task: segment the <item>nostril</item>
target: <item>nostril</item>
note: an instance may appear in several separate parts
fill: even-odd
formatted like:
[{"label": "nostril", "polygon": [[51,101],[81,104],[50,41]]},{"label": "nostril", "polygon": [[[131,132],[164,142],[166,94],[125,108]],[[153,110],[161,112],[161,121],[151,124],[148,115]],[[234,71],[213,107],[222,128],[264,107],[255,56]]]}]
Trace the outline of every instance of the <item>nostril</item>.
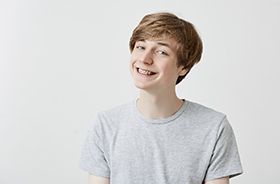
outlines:
[{"label": "nostril", "polygon": [[148,64],[152,64],[154,62],[150,59],[146,59],[142,61],[144,62],[142,63]]}]

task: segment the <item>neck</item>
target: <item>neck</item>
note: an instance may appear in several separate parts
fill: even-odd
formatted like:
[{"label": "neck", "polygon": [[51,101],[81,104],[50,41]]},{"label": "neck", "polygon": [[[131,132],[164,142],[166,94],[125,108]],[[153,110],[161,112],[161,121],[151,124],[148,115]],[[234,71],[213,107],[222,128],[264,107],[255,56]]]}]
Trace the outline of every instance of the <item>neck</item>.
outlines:
[{"label": "neck", "polygon": [[176,96],[175,90],[173,93],[165,94],[163,93],[155,95],[142,90],[141,89],[139,97],[137,101],[137,107],[138,109],[145,117],[153,119],[165,118],[170,116],[174,114],[179,110],[183,103],[183,101]]}]

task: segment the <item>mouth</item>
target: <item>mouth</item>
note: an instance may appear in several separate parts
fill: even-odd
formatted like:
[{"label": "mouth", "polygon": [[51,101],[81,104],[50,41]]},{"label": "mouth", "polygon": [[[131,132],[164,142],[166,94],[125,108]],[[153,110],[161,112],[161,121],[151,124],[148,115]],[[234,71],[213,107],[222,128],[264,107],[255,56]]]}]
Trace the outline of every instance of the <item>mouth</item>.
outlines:
[{"label": "mouth", "polygon": [[147,70],[136,67],[137,72],[142,75],[149,76],[155,75],[156,73],[149,70]]}]

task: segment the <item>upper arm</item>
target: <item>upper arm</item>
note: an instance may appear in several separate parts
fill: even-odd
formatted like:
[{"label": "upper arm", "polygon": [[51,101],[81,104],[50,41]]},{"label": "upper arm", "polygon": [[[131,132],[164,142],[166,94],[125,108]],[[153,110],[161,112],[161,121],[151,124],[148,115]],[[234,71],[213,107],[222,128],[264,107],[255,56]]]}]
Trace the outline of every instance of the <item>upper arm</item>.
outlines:
[{"label": "upper arm", "polygon": [[81,152],[80,161],[79,165],[82,170],[87,172],[89,175],[88,179],[89,183],[93,184],[98,183],[105,184],[109,183],[108,180],[110,176],[110,174],[109,159],[108,161],[109,155],[108,150],[104,144],[104,142],[108,142],[102,131],[101,115],[98,115],[91,123],[88,129],[85,141],[82,148]]},{"label": "upper arm", "polygon": [[89,184],[110,184],[110,182],[109,178],[95,176],[93,175],[89,175]]},{"label": "upper arm", "polygon": [[225,177],[221,178],[207,181],[206,180],[205,184],[229,184],[229,177]]},{"label": "upper arm", "polygon": [[242,168],[238,151],[237,144],[233,130],[231,126],[226,117],[225,115],[219,126],[215,139],[215,145],[214,143],[212,148],[211,146],[212,152],[212,153],[208,167],[205,177],[205,181],[209,181],[224,176],[229,176],[230,178],[238,175],[242,173],[243,172]]}]

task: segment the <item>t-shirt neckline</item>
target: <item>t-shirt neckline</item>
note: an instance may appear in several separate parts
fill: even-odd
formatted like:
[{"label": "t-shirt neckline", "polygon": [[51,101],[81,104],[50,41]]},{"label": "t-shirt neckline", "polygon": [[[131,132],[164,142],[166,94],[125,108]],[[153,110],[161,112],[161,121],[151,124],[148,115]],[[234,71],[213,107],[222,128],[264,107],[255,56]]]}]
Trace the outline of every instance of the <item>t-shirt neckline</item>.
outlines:
[{"label": "t-shirt neckline", "polygon": [[168,116],[170,117],[154,119],[148,118],[144,116],[143,115],[138,109],[137,106],[137,97],[133,102],[133,108],[138,118],[145,122],[145,123],[154,124],[161,124],[168,123],[177,118],[185,111],[189,103],[190,102],[182,98],[183,103],[177,112],[173,113],[175,114]]}]

